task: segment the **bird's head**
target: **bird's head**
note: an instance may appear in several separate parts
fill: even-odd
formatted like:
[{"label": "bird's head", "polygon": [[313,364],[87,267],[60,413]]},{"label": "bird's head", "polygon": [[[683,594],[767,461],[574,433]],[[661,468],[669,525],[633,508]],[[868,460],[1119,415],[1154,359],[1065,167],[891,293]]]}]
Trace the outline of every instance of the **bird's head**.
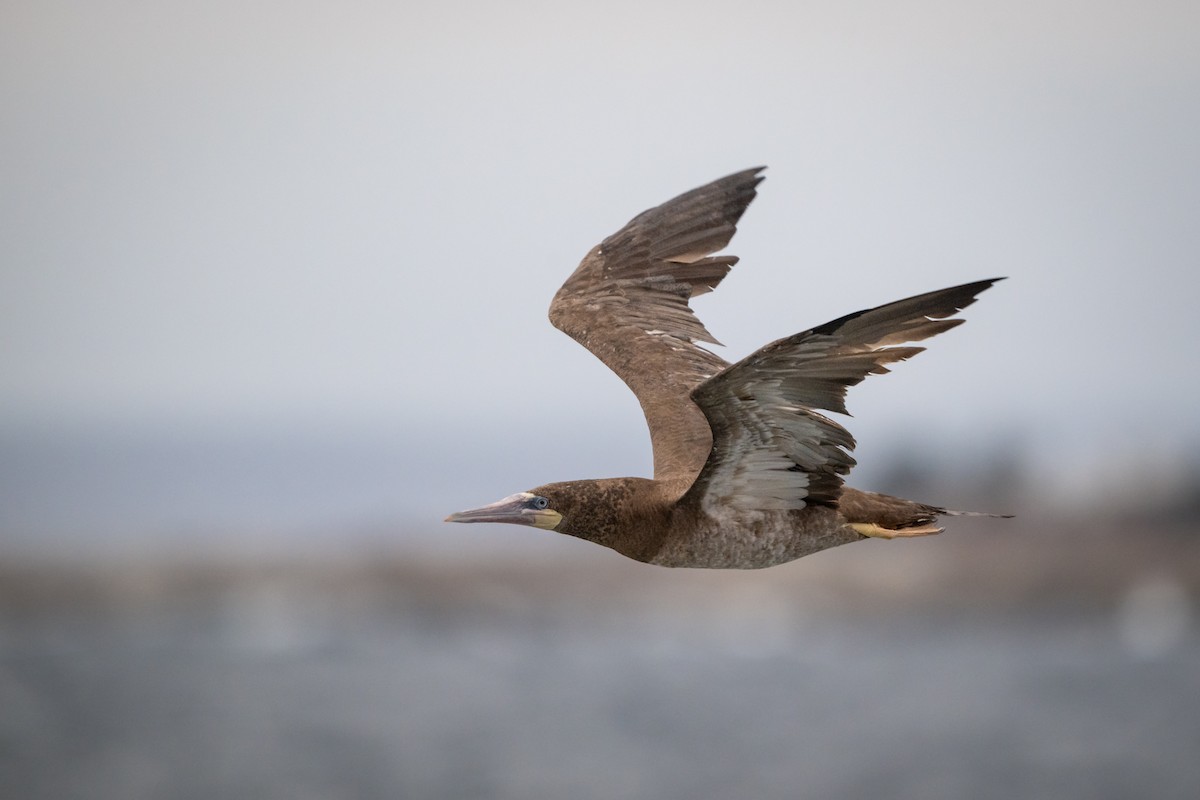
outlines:
[{"label": "bird's head", "polygon": [[632,503],[637,491],[650,492],[654,482],[638,477],[552,483],[515,494],[483,507],[452,514],[445,519],[449,522],[500,522],[521,524],[558,532],[613,548],[631,557],[644,560],[652,550],[642,535],[641,526],[656,513],[648,510],[646,505]]},{"label": "bird's head", "polygon": [[643,479],[620,479],[585,480],[551,483],[509,496],[489,505],[452,514],[446,518],[446,522],[498,522],[522,524],[601,542],[618,526],[618,515],[636,483],[650,483]]},{"label": "bird's head", "polygon": [[465,523],[484,522],[498,522],[528,525],[546,530],[555,530],[563,518],[562,513],[556,509],[550,492],[541,489],[513,494],[494,503],[478,508],[454,513],[448,516],[444,521]]}]

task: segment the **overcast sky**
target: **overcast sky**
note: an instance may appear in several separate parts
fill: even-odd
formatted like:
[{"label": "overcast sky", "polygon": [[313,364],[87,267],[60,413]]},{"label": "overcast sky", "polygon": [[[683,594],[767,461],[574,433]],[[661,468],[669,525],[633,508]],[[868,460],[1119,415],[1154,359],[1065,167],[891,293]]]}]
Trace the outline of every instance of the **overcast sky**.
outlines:
[{"label": "overcast sky", "polygon": [[[212,429],[355,430],[417,435],[459,454],[484,430],[529,462],[541,439],[621,441],[630,474],[648,470],[649,452],[635,400],[597,361],[547,323],[551,295],[589,247],[640,211],[703,182],[745,167],[768,164],[767,179],[730,249],[744,259],[718,291],[695,305],[732,360],[769,341],[863,307],[978,278],[1009,275],[967,312],[969,324],[933,341],[927,354],[855,389],[849,399],[859,440],[964,441],[995,435],[1018,436],[1076,461],[1174,456],[1200,439],[1196,372],[1200,286],[1200,6],[1194,2],[647,2],[563,3],[541,2],[0,2],[0,6],[0,427],[27,430],[108,426]],[[583,477],[599,459],[585,452],[573,464],[507,477],[513,490],[553,478]],[[490,451],[477,473],[497,469]]]}]

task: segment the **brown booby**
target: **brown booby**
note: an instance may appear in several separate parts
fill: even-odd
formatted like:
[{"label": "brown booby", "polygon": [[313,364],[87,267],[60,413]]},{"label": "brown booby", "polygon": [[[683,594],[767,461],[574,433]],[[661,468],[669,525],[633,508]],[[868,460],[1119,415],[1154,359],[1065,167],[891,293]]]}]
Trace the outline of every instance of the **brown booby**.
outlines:
[{"label": "brown booby", "polygon": [[515,523],[553,530],[603,545],[633,559],[667,567],[758,568],[780,564],[830,547],[868,538],[916,537],[939,533],[938,515],[1000,516],[958,511],[843,486],[843,478],[855,463],[849,452],[856,444],[849,431],[817,410],[846,414],[845,389],[925,349],[905,343],[925,340],[965,321],[951,318],[999,279],[984,280],[935,291],[851,314],[770,344],[732,365],[700,345],[717,342],[690,309],[689,299],[714,289],[739,259],[731,254],[711,255],[728,245],[762,178],[762,167],[731,174],[643,212],[591,250],[555,295],[549,310],[550,322],[592,352],[627,384],[640,401],[649,429],[653,452],[654,479],[632,477],[552,483],[509,496],[486,507],[451,514],[446,521]]}]

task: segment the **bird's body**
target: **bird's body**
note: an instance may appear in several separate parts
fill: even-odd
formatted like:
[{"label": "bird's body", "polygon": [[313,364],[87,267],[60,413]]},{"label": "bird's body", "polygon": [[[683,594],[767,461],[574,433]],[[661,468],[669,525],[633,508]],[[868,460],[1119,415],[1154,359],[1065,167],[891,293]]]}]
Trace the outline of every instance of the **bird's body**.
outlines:
[{"label": "bird's body", "polygon": [[770,344],[732,365],[699,344],[716,342],[690,310],[689,298],[714,289],[738,260],[734,255],[710,255],[727,245],[760,180],[760,168],[729,175],[642,213],[590,251],[556,295],[548,313],[553,324],[584,345],[626,382],[642,404],[654,452],[654,476],[551,483],[478,509],[451,515],[447,520],[514,522],[554,530],[601,544],[634,559],[663,566],[715,568],[762,568],[856,540],[927,535],[941,531],[933,525],[939,515],[963,513],[843,486],[842,477],[853,466],[851,434],[816,409],[845,413],[845,388],[923,349],[903,344],[924,339],[962,323],[952,317],[996,281],[988,280],[937,291],[852,314]]},{"label": "bird's body", "polygon": [[672,498],[661,483],[639,477],[551,484],[530,491],[533,495],[554,498],[570,495],[578,505],[564,518],[585,516],[589,524],[578,533],[569,525],[563,532],[580,536],[611,548],[631,558],[661,566],[719,568],[754,568],[771,566],[862,537],[847,526],[836,509],[817,505],[801,510],[766,510],[740,509],[721,505],[708,509]]}]

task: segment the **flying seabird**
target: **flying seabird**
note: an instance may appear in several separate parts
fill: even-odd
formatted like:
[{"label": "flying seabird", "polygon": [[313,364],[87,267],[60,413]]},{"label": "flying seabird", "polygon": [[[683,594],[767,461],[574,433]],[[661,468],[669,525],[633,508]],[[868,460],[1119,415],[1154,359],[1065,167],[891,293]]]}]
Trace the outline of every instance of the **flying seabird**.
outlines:
[{"label": "flying seabird", "polygon": [[638,561],[671,567],[760,568],[784,563],[831,547],[868,538],[916,537],[939,533],[938,515],[1001,516],[956,511],[842,485],[854,462],[852,434],[817,409],[846,414],[845,389],[925,349],[905,344],[926,339],[963,323],[952,317],[1000,278],[946,288],[847,315],[769,344],[732,365],[700,345],[717,343],[688,305],[690,298],[713,290],[739,259],[731,254],[712,255],[728,245],[762,178],[762,167],[731,174],[643,212],[591,250],[555,295],[549,310],[550,322],[592,352],[627,384],[640,401],[651,436],[654,479],[631,477],[551,483],[510,496],[485,507],[451,514],[446,521],[516,523],[556,531],[600,544]]}]

